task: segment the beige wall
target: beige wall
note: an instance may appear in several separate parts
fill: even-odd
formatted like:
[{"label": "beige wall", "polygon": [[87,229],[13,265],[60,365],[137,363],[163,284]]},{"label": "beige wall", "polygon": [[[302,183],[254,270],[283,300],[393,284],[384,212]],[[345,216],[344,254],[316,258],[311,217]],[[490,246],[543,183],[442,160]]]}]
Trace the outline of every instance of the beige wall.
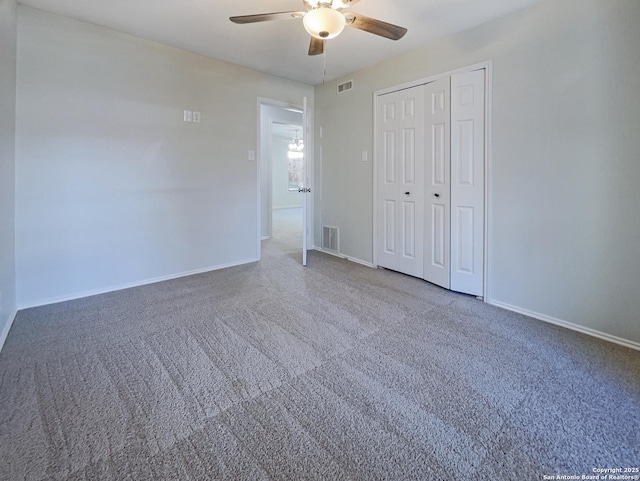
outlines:
[{"label": "beige wall", "polygon": [[[316,178],[321,180],[321,204],[316,205],[316,234],[322,223],[340,226],[342,254],[366,261],[372,261],[373,164],[361,162],[361,150],[373,151],[373,91],[489,60],[493,60],[493,158],[489,180],[489,299],[545,317],[571,323],[640,343],[640,298],[637,294],[640,276],[640,190],[637,185],[640,180],[640,96],[637,89],[640,76],[640,2],[625,0],[548,0],[540,4],[345,77],[354,80],[355,90],[337,97],[335,81],[315,88],[317,159],[322,145],[323,157],[316,164]],[[323,139],[317,138],[322,127]]]},{"label": "beige wall", "polygon": [[[258,160],[248,161],[248,150],[257,151],[258,96],[299,106],[304,96],[314,97],[311,87],[38,10],[19,7],[16,149],[17,286],[19,306],[38,304],[141,283],[164,277],[256,260],[258,247]],[[183,123],[184,109],[201,111],[201,124]]]},{"label": "beige wall", "polygon": [[15,106],[16,84],[16,4],[14,0],[0,0],[0,349],[5,339],[16,308],[15,293],[15,174]]}]

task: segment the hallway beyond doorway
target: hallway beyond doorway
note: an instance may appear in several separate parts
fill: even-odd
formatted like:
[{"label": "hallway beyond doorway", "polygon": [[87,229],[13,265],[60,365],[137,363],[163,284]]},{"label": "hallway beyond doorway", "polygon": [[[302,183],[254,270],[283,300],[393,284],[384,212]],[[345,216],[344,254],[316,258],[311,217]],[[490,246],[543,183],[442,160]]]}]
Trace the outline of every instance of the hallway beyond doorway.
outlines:
[{"label": "hallway beyond doorway", "polygon": [[290,208],[286,209],[274,209],[272,212],[272,236],[270,239],[263,241],[263,254],[287,251],[298,251],[301,256],[302,242],[302,208]]}]

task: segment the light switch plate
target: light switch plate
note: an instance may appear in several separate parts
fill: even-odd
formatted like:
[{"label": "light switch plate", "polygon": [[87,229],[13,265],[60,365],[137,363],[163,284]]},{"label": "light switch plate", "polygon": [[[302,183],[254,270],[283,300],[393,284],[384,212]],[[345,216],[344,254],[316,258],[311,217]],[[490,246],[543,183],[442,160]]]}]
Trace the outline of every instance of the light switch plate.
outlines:
[{"label": "light switch plate", "polygon": [[184,110],[184,122],[193,122],[193,112],[189,110]]},{"label": "light switch plate", "polygon": [[367,162],[368,160],[368,151],[363,149],[361,157],[362,162]]},{"label": "light switch plate", "polygon": [[255,151],[251,150],[249,150],[248,153],[248,160],[250,161],[254,161],[255,159]]},{"label": "light switch plate", "polygon": [[193,111],[193,117],[192,115],[193,123],[200,123],[201,121],[201,113],[198,111]]}]

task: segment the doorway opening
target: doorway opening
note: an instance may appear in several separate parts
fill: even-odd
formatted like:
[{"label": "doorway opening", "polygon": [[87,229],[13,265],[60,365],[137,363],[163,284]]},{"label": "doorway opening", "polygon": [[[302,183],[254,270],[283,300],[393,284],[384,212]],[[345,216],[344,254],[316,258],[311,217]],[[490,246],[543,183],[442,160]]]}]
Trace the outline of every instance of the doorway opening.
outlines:
[{"label": "doorway opening", "polygon": [[306,265],[306,246],[313,237],[313,213],[311,192],[312,150],[312,139],[305,115],[308,110],[305,98],[301,107],[276,101],[258,98],[259,113],[258,144],[259,201],[258,224],[258,259],[262,257],[263,248],[266,253],[286,252],[297,257],[301,254],[302,265]]},{"label": "doorway opening", "polygon": [[302,140],[302,114],[299,113],[300,121],[295,123],[272,120],[271,125],[270,151],[271,177],[271,243],[284,250],[298,250],[302,244],[303,226],[303,214],[304,194],[300,191],[305,187],[303,167],[304,153],[304,144]]}]

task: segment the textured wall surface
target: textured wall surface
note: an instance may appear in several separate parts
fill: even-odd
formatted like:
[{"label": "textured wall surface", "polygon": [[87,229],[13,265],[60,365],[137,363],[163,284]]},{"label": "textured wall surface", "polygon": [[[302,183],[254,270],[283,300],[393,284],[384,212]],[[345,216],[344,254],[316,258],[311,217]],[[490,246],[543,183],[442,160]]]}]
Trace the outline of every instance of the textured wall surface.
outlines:
[{"label": "textured wall surface", "polygon": [[1,347],[14,314],[16,305],[15,286],[16,282],[15,265],[15,105],[16,83],[16,4],[14,0],[0,0],[0,347]]},{"label": "textured wall surface", "polygon": [[[489,176],[489,296],[491,300],[638,342],[640,338],[640,298],[637,293],[640,264],[640,191],[637,187],[640,176],[639,151],[640,97],[637,93],[637,80],[640,76],[640,2],[624,0],[551,0],[451,37],[316,88],[316,134],[323,128],[323,139],[317,145],[316,158],[322,149],[322,161],[317,163],[316,178],[322,179],[322,203],[316,205],[316,237],[321,223],[340,226],[342,254],[368,261],[372,261],[373,162],[361,162],[361,150],[373,150],[373,92],[492,59],[493,63],[493,158]],[[354,79],[354,91],[336,96],[336,82]]]},{"label": "textured wall surface", "polygon": [[[23,7],[19,9],[19,26],[16,149],[17,268],[18,302],[23,306],[124,286],[177,274],[255,260],[258,253],[258,162],[248,160],[248,150],[257,150],[258,96],[300,105],[304,96],[312,98],[313,88],[70,19]],[[183,110],[201,111],[201,124],[183,123]]]}]

